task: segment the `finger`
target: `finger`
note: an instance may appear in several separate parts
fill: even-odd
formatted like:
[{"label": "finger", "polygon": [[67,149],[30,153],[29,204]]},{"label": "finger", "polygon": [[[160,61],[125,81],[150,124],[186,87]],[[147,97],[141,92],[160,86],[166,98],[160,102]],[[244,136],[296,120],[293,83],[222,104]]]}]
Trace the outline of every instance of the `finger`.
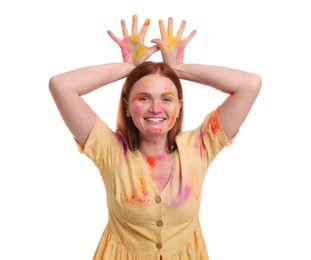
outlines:
[{"label": "finger", "polygon": [[159,23],[160,32],[162,40],[166,39],[166,30],[164,26],[163,20],[160,20]]},{"label": "finger", "polygon": [[162,47],[160,46],[163,45],[163,41],[161,39],[157,38],[153,39],[152,38],[151,42],[157,44],[158,47]]},{"label": "finger", "polygon": [[160,50],[164,50],[165,49],[164,45],[164,41],[162,39],[156,38],[154,39],[152,39],[151,42],[157,44],[158,49]]},{"label": "finger", "polygon": [[169,16],[168,23],[168,28],[167,32],[168,36],[173,36],[173,19],[170,17]]},{"label": "finger", "polygon": [[110,37],[119,45],[121,40],[116,36],[109,30],[107,32]]},{"label": "finger", "polygon": [[145,22],[140,32],[140,35],[143,42],[145,38],[145,36],[146,34],[150,23],[150,19],[148,17],[145,21]]},{"label": "finger", "polygon": [[185,38],[183,42],[185,43],[186,46],[195,35],[196,34],[196,30],[193,30],[190,35]]},{"label": "finger", "polygon": [[159,51],[159,46],[157,45],[153,45],[155,46],[150,47],[148,51],[148,55],[149,54],[151,55],[149,57],[156,52]]},{"label": "finger", "polygon": [[125,21],[123,20],[121,20],[121,24],[123,36],[125,37],[129,37],[128,31],[126,25]]},{"label": "finger", "polygon": [[182,22],[176,36],[177,39],[181,39],[186,25],[186,23],[187,22],[183,21]]},{"label": "finger", "polygon": [[137,15],[133,15],[132,22],[132,34],[135,35],[137,34],[137,22],[138,18],[137,20]]}]

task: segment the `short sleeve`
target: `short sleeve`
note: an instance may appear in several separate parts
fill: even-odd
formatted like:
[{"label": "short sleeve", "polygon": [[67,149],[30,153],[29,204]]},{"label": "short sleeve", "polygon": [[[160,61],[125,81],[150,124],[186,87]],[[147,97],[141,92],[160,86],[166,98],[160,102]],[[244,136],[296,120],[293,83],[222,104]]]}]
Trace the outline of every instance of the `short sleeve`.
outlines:
[{"label": "short sleeve", "polygon": [[197,128],[193,130],[184,132],[178,135],[176,141],[181,153],[186,152],[184,160],[189,160],[189,159],[198,164],[202,164],[203,169],[204,167],[206,170],[213,160],[217,155],[224,147],[232,144],[234,137],[229,140],[226,136],[219,122],[217,110],[216,110],[209,113],[205,118],[202,124]]},{"label": "short sleeve", "polygon": [[88,138],[84,147],[84,148],[77,143],[78,148],[80,152],[88,156],[95,164],[101,171],[110,166],[124,149],[124,144],[122,144],[122,141],[115,132],[113,132],[97,115],[95,122]]},{"label": "short sleeve", "polygon": [[218,116],[218,109],[216,109],[216,110],[208,114],[200,128],[201,130],[200,136],[201,138],[202,145],[205,149],[210,162],[214,159],[219,152],[226,146],[230,146],[232,143],[237,133],[232,137],[233,138],[228,139],[219,121]]}]

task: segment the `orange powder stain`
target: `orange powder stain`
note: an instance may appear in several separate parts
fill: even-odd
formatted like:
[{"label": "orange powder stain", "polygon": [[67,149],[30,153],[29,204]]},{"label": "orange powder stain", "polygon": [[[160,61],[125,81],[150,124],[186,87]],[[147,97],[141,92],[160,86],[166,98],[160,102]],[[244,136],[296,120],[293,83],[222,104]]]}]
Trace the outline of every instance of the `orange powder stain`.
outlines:
[{"label": "orange powder stain", "polygon": [[223,131],[222,130],[222,128],[219,122],[218,117],[218,108],[212,117],[211,116],[211,121],[213,128],[216,133],[219,132]]},{"label": "orange powder stain", "polygon": [[[161,134],[163,130],[160,128],[156,128],[152,130],[154,131],[153,132],[157,134]],[[151,131],[150,130],[150,132],[151,132]]]},{"label": "orange powder stain", "polygon": [[174,113],[169,122],[169,127],[171,127],[175,124],[177,115],[177,110],[175,110]]},{"label": "orange powder stain", "polygon": [[147,162],[151,168],[154,168],[156,165],[156,158],[153,156],[147,156]]},{"label": "orange powder stain", "polygon": [[124,203],[125,202],[129,203],[133,205],[135,204],[135,196],[136,195],[132,194],[128,196],[127,196],[123,202]]},{"label": "orange powder stain", "polygon": [[146,97],[146,94],[138,94],[138,95],[134,97],[131,101],[131,102],[139,100],[142,98]]},{"label": "orange powder stain", "polygon": [[150,19],[148,17],[145,21],[145,25],[148,25],[148,27],[150,23]]},{"label": "orange powder stain", "polygon": [[138,181],[139,181],[139,188],[141,192],[144,196],[148,195],[148,190],[147,192],[146,188],[144,184],[144,182],[141,176]]}]

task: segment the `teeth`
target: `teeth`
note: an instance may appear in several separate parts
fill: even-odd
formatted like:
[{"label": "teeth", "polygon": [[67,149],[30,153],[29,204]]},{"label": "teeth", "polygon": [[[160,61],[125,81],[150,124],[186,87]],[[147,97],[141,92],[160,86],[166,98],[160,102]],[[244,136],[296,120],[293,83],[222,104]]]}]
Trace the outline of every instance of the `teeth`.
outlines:
[{"label": "teeth", "polygon": [[162,118],[146,118],[147,121],[152,122],[161,122],[165,120]]}]

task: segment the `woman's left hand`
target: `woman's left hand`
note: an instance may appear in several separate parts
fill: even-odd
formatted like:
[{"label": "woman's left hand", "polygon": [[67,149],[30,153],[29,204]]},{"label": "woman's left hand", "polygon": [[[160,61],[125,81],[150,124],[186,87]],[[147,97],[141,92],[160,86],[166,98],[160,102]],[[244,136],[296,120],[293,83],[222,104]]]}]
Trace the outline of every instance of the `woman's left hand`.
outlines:
[{"label": "woman's left hand", "polygon": [[172,67],[176,66],[183,63],[184,56],[184,52],[185,48],[190,41],[194,36],[196,34],[196,30],[194,30],[183,40],[181,39],[185,28],[186,22],[183,20],[175,37],[173,34],[173,19],[170,17],[168,20],[168,27],[166,31],[162,20],[159,21],[160,32],[161,34],[161,39],[154,39],[150,42],[156,43],[158,45],[162,55],[163,61]]},{"label": "woman's left hand", "polygon": [[146,19],[138,35],[137,22],[137,15],[133,15],[132,24],[132,33],[130,36],[129,34],[124,20],[121,20],[121,24],[123,35],[123,39],[121,39],[116,36],[109,30],[107,31],[109,35],[119,46],[121,48],[123,61],[131,64],[136,66],[144,62],[153,54],[159,50],[159,47],[156,45],[149,47],[145,46],[144,42],[148,27],[150,23],[150,19]]}]

